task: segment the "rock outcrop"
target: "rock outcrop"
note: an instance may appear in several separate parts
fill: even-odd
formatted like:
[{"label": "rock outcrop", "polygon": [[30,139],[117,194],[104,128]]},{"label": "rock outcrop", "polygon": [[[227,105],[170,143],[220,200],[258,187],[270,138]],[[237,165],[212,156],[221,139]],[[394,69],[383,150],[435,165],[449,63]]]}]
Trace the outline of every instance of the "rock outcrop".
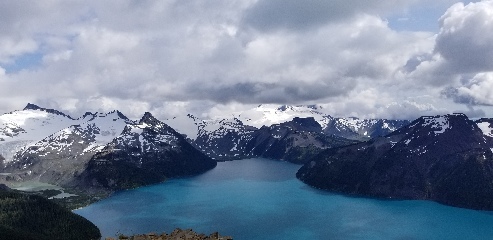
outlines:
[{"label": "rock outcrop", "polygon": [[[130,236],[120,235],[117,239],[140,240],[180,240],[184,239],[193,240],[233,240],[232,236],[222,236],[217,232],[211,233],[210,235],[206,235],[201,233],[197,233],[191,229],[183,229],[177,228],[170,233],[171,234],[163,233],[159,234],[153,233],[134,235]],[[114,240],[116,239],[107,236],[106,240]]]}]

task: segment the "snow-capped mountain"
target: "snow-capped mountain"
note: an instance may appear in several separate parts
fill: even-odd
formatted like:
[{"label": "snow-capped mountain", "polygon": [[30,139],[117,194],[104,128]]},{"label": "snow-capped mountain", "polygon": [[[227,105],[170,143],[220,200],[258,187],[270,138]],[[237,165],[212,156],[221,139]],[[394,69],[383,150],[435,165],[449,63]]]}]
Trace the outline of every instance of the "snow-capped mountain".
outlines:
[{"label": "snow-capped mountain", "polygon": [[208,120],[203,121],[199,126],[199,130],[197,139],[193,143],[196,147],[208,155],[217,160],[225,160],[240,159],[248,157],[256,157],[248,152],[246,148],[247,143],[254,137],[252,135],[259,129],[243,124],[243,122],[236,118],[232,119]]},{"label": "snow-capped mountain", "polygon": [[[145,161],[149,161],[149,154],[157,157],[162,160],[167,156],[165,163],[161,164],[161,178],[193,174],[210,169],[215,165],[215,161],[196,150],[177,133],[168,126],[152,117],[151,113],[146,113],[140,122],[130,120],[117,110],[107,113],[86,113],[83,117],[76,119],[55,110],[41,108],[29,103],[25,109],[0,116],[3,126],[3,141],[0,141],[2,173],[0,177],[1,182],[17,182],[33,180],[64,186],[70,186],[79,185],[80,181],[86,181],[81,176],[96,177],[88,173],[88,167],[95,156],[100,157],[95,162],[101,162],[101,155],[112,153],[127,154],[126,167],[131,169],[134,165],[139,168],[147,164],[138,156],[138,152],[147,156]],[[149,183],[164,180],[145,176],[142,183]],[[100,184],[106,187],[118,188],[120,186]],[[116,177],[112,177],[116,181],[124,181]]]},{"label": "snow-capped mountain", "polygon": [[[173,120],[180,119],[180,126],[190,126],[197,129],[197,133],[190,133],[185,136],[195,136],[195,139],[187,139],[191,144],[214,159],[219,161],[248,158],[249,157],[262,157],[285,160],[298,163],[302,163],[306,159],[323,149],[350,144],[356,142],[341,137],[323,134],[322,126],[312,117],[304,118],[295,117],[288,121],[268,126],[264,126],[258,129],[256,127],[245,125],[239,118],[211,120],[201,120],[189,114],[188,116],[188,123],[183,124],[187,120],[182,118],[174,118]],[[170,125],[176,122],[170,121]]]},{"label": "snow-capped mountain", "polygon": [[252,139],[251,134],[258,129],[257,128],[243,124],[243,122],[236,118],[228,119],[203,120],[190,114],[184,117],[175,117],[164,121],[179,132],[183,134],[192,145],[212,158],[219,161],[226,160],[241,159],[247,157],[255,157],[247,154],[245,150],[245,143]]},{"label": "snow-capped mountain", "polygon": [[[209,156],[220,161],[225,160],[240,159],[248,157],[266,157],[280,159],[287,159],[298,162],[301,157],[309,157],[301,153],[306,151],[299,151],[296,157],[292,151],[287,155],[288,149],[276,149],[284,154],[273,154],[273,150],[267,150],[274,146],[278,146],[273,142],[278,142],[279,136],[276,132],[283,128],[295,119],[313,119],[320,128],[310,134],[319,142],[310,146],[310,152],[315,153],[322,149],[348,144],[353,142],[348,140],[366,141],[373,137],[385,135],[410,122],[406,120],[391,120],[379,119],[369,120],[353,118],[336,118],[321,112],[322,108],[314,105],[306,106],[288,106],[261,105],[251,110],[233,114],[238,117],[207,120],[201,119],[190,114],[165,120],[165,122],[187,137],[188,141]],[[254,142],[259,142],[259,136],[263,136],[263,142],[269,146],[260,147]],[[303,141],[297,141],[294,150],[309,147],[297,144]],[[291,149],[291,143],[284,146]],[[263,149],[272,153],[263,152],[258,149]],[[256,148],[246,146],[258,146]]]},{"label": "snow-capped mountain", "polygon": [[384,137],[375,138],[370,141],[336,149],[330,149],[319,155],[300,169],[297,174],[298,178],[308,184],[320,188],[338,192],[376,197],[410,199],[429,199],[456,206],[478,209],[493,209],[493,162],[492,143],[486,135],[489,131],[482,131],[475,122],[471,121],[463,114],[451,114],[442,116],[422,117]]},{"label": "snow-capped mountain", "polygon": [[[32,180],[67,186],[84,182],[86,186],[100,186],[118,189],[129,185],[130,181],[111,177],[115,169],[125,168],[135,170],[131,175],[118,175],[124,178],[136,173],[140,180],[131,184],[145,184],[150,179],[161,182],[163,176],[169,177],[187,174],[194,174],[212,167],[209,157],[219,161],[255,157],[265,157],[302,163],[323,149],[355,143],[336,134],[344,131],[328,131],[330,126],[345,127],[348,132],[354,132],[356,140],[365,128],[373,125],[380,132],[385,123],[378,124],[378,120],[368,123],[364,121],[335,119],[320,112],[317,106],[283,106],[273,109],[269,106],[260,106],[252,111],[260,114],[258,119],[234,117],[229,119],[202,120],[190,114],[166,120],[166,124],[155,119],[149,112],[139,121],[132,121],[118,111],[106,113],[87,113],[79,118],[73,118],[57,110],[42,108],[29,103],[25,109],[0,116],[0,155],[2,171],[0,181],[25,181]],[[144,168],[165,164],[168,166],[153,177],[143,178],[138,173]],[[244,121],[261,125],[277,122],[260,128],[252,126]],[[116,159],[126,159],[120,162],[112,162]],[[200,151],[190,150],[191,145]],[[191,163],[199,167],[193,169]],[[151,158],[160,159],[157,163]],[[103,164],[110,163],[111,168]],[[106,166],[106,170],[98,166]]]},{"label": "snow-capped mountain", "polygon": [[[134,123],[118,111],[113,111],[105,114],[101,113],[87,113],[81,118],[73,121],[74,125],[65,128],[51,134],[39,141],[30,144],[21,149],[16,151],[11,161],[4,164],[4,171],[14,173],[18,172],[23,180],[30,180],[34,179],[59,185],[65,184],[71,181],[73,177],[82,172],[90,158],[116,137],[120,135],[126,125]],[[44,111],[42,108],[37,111]],[[27,170],[27,175],[23,173]]]},{"label": "snow-capped mountain", "polygon": [[293,106],[285,105],[281,106],[269,105],[261,105],[251,110],[239,113],[237,118],[246,124],[259,128],[263,126],[268,126],[285,122],[290,121],[295,117],[307,118],[312,117],[320,124],[325,134],[356,140],[365,141],[375,137],[386,135],[410,123],[410,121],[406,120],[369,119],[360,119],[353,117],[334,117],[324,112],[322,107],[315,105],[303,105]]},{"label": "snow-capped mountain", "polygon": [[148,111],[138,123],[127,125],[121,134],[115,138],[100,151],[92,157],[86,169],[79,177],[78,182],[85,187],[100,187],[112,189],[124,189],[163,181],[167,178],[181,176],[197,174],[215,167],[217,163],[196,149],[187,142],[183,136],[167,125],[153,117]]},{"label": "snow-capped mountain", "polygon": [[360,119],[352,117],[344,118],[334,118],[326,115],[326,126],[324,129],[324,133],[329,135],[333,135],[350,139],[366,141],[372,138],[386,135],[410,123],[410,121],[406,120],[398,120],[376,119]]},{"label": "snow-capped mountain", "polygon": [[256,107],[256,108],[246,111],[235,113],[236,117],[240,120],[245,124],[259,128],[263,126],[270,126],[274,124],[279,124],[285,122],[291,121],[294,117],[298,117],[302,118],[313,117],[324,129],[326,126],[326,120],[324,119],[327,114],[322,113],[322,107],[315,105],[297,105],[299,106],[281,105],[283,106],[268,104],[264,104]]},{"label": "snow-capped mountain", "polygon": [[16,152],[43,139],[52,134],[79,122],[69,116],[55,110],[45,109],[29,103],[23,110],[0,115],[0,154],[4,157],[7,162],[12,160]]}]

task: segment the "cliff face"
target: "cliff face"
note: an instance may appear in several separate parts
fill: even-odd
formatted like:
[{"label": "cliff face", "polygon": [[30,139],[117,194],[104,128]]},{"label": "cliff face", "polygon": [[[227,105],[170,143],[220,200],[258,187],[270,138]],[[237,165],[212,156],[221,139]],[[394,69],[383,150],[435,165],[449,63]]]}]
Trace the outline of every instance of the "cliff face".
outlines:
[{"label": "cliff face", "polygon": [[362,143],[336,149],[330,149],[316,156],[298,171],[297,177],[304,182],[318,188],[339,192],[374,197],[406,199],[428,199],[455,206],[479,209],[493,210],[493,156],[490,148],[491,143],[478,126],[463,114],[419,118],[409,125],[386,136]]}]

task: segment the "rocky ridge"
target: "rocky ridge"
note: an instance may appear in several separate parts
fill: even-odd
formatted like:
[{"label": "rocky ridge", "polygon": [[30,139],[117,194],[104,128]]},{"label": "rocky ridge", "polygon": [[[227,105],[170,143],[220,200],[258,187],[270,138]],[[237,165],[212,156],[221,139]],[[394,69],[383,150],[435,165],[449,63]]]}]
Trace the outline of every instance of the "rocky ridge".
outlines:
[{"label": "rocky ridge", "polygon": [[[169,119],[162,123],[147,112],[139,121],[130,120],[119,111],[104,113],[87,113],[77,119],[56,110],[43,108],[29,103],[23,110],[0,115],[0,151],[2,172],[0,182],[10,183],[37,181],[70,188],[79,187],[84,189],[101,188],[111,191],[143,185],[162,181],[167,178],[197,174],[214,167],[215,163],[211,158],[218,161],[257,157],[279,159],[301,164],[311,157],[325,149],[351,144],[357,142],[340,136],[342,126],[362,138],[370,136],[368,128],[373,126],[373,132],[384,131],[391,128],[384,120],[358,121],[354,119],[345,121],[339,120],[335,121],[330,116],[322,114],[316,106],[283,106],[273,109],[261,106],[254,111],[261,112],[260,122],[282,122],[258,128],[244,123],[246,122],[258,124],[257,120],[239,115],[230,119],[202,120],[190,114],[184,117]],[[340,132],[329,131],[330,126]],[[329,125],[331,121],[341,123]],[[176,126],[177,132],[171,126]]]}]

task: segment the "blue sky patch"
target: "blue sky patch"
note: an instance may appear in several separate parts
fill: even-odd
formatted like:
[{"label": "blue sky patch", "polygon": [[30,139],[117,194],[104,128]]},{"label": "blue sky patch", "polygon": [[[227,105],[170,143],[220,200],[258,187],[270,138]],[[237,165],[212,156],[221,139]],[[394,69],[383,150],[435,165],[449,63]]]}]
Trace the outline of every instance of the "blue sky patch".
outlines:
[{"label": "blue sky patch", "polygon": [[2,67],[5,69],[6,74],[16,73],[26,69],[32,69],[37,67],[41,64],[43,56],[43,54],[39,52],[34,52],[36,53],[30,53],[24,54],[16,58],[13,63],[7,64]]}]

